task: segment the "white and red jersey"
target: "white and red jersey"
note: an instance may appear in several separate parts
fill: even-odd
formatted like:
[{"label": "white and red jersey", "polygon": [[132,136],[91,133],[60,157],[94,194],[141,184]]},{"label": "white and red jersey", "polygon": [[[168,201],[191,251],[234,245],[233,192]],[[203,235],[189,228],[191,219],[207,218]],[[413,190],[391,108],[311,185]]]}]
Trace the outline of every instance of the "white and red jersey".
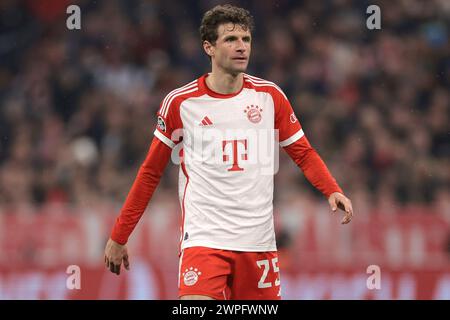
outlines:
[{"label": "white and red jersey", "polygon": [[[243,251],[276,251],[273,217],[273,174],[276,169],[275,156],[278,146],[274,147],[274,132],[278,131],[278,143],[284,147],[293,143],[304,135],[301,127],[286,96],[278,86],[271,82],[245,74],[243,86],[238,93],[225,95],[210,91],[205,82],[207,74],[179,89],[174,90],[165,97],[158,112],[158,124],[154,135],[171,148],[182,148],[182,160],[179,177],[179,195],[182,212],[182,248],[197,246]],[[264,158],[260,152],[269,152]]]},{"label": "white and red jersey", "polygon": [[237,94],[224,95],[213,92],[206,87],[205,75],[187,85],[171,92],[164,99],[158,112],[158,125],[149,150],[111,232],[111,239],[122,245],[126,244],[131,234],[144,212],[159,182],[167,164],[174,155],[183,154],[180,171],[179,192],[182,211],[181,242],[182,248],[197,246],[244,251],[272,251],[276,250],[272,211],[273,187],[273,175],[276,171],[275,154],[279,147],[274,145],[273,129],[278,130],[278,142],[303,172],[307,180],[328,199],[333,192],[343,192],[320,157],[304,135],[300,125],[285,95],[275,84],[245,74],[242,88]]}]

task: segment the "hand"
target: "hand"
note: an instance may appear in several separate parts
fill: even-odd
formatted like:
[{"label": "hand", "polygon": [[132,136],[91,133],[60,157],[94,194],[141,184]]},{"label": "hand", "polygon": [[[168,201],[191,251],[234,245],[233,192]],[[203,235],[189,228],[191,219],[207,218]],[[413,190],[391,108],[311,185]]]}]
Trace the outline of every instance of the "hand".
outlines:
[{"label": "hand", "polygon": [[106,244],[104,257],[105,265],[110,271],[119,275],[120,273],[121,265],[123,259],[124,266],[126,270],[129,270],[129,264],[127,246],[125,245],[121,245],[110,238]]},{"label": "hand", "polygon": [[342,194],[338,192],[333,192],[328,199],[328,201],[333,212],[333,213],[336,212],[337,208],[341,209],[341,210],[345,211],[345,214],[343,219],[341,222],[342,224],[346,224],[350,222],[353,216],[353,213],[352,204],[350,200]]}]

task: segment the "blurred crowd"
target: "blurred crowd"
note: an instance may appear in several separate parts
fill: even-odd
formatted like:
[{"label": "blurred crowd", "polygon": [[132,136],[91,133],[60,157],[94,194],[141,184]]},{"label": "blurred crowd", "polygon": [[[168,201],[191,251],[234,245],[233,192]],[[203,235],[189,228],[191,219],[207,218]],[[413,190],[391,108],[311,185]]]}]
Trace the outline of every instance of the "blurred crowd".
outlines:
[{"label": "blurred crowd", "polygon": [[[168,92],[209,71],[209,62],[201,47],[198,30],[203,12],[216,5],[218,1],[185,1],[139,0],[83,1],[47,0],[31,1],[1,0],[0,5],[0,208],[11,208],[32,204],[36,206],[52,202],[89,205],[104,201],[123,203],[152,139],[156,122],[155,115],[161,101]],[[376,1],[381,9],[381,30],[368,30],[366,9],[373,1],[348,0],[306,1],[229,1],[248,8],[256,19],[249,73],[276,82],[289,97],[307,136],[350,198],[371,208],[386,203],[397,206],[449,203],[450,162],[449,123],[450,101],[450,50],[449,31],[450,3],[445,0],[429,0]],[[276,202],[298,195],[322,199],[302,176],[293,162],[282,151],[280,169],[276,177]],[[171,164],[158,188],[158,195],[175,201],[178,171]],[[81,30],[68,30],[66,7],[74,2],[81,7]]]}]

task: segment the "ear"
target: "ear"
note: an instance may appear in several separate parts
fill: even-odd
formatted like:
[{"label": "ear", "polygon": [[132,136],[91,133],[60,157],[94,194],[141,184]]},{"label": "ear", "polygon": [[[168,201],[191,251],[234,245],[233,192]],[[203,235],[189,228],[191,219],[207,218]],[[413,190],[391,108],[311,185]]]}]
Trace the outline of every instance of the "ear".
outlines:
[{"label": "ear", "polygon": [[205,40],[203,43],[203,46],[204,50],[209,57],[213,57],[215,52],[215,48],[210,42]]}]

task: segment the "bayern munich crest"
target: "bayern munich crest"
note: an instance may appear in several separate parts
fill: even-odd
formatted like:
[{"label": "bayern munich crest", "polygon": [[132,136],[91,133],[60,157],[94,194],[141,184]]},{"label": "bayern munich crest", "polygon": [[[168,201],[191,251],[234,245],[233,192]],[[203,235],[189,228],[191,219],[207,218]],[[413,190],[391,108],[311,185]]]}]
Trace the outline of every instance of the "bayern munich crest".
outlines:
[{"label": "bayern munich crest", "polygon": [[196,283],[197,283],[199,277],[202,273],[196,268],[190,267],[190,268],[185,270],[182,274],[185,286],[192,286]]},{"label": "bayern munich crest", "polygon": [[253,123],[258,123],[261,121],[262,117],[262,113],[263,109],[256,105],[249,105],[251,106],[247,106],[244,111],[247,115],[248,120]]}]

